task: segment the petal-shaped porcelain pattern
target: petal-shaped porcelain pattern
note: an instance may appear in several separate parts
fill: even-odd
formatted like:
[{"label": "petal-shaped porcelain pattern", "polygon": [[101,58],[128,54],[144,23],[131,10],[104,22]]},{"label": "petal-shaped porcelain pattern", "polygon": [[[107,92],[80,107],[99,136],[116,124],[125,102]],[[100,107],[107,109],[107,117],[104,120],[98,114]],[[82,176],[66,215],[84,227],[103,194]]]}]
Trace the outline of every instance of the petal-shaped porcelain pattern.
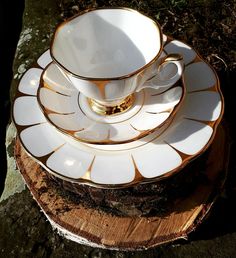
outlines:
[{"label": "petal-shaped porcelain pattern", "polygon": [[[89,105],[87,98],[75,91],[73,87],[62,75],[55,64],[51,63],[46,69],[43,74],[44,83],[41,84],[37,96],[42,109],[49,122],[59,130],[75,138],[76,140],[94,143],[123,143],[127,141],[134,141],[138,138],[142,138],[153,130],[160,130],[161,126],[165,124],[170,117],[174,115],[174,108],[176,111],[184,95],[184,85],[177,86],[177,85],[161,93],[144,89],[140,94],[135,93],[135,106],[123,114],[115,116],[101,116],[92,111]],[[67,95],[69,89],[71,89],[70,95]],[[59,113],[61,114],[53,114],[53,112]],[[60,89],[56,90],[58,86]]]},{"label": "petal-shaped porcelain pattern", "polygon": [[199,120],[204,121],[214,121],[218,119],[220,115],[222,108],[222,104],[220,96],[217,92],[203,91],[201,92],[195,92],[191,93],[186,96],[185,105],[186,106],[184,114],[185,117]]},{"label": "petal-shaped porcelain pattern", "polygon": [[39,123],[46,122],[46,120],[44,116],[40,110],[39,107],[36,97],[32,96],[23,96],[16,99],[14,104],[13,111],[13,117],[15,118],[15,122],[19,125],[30,125]]},{"label": "petal-shaped porcelain pattern", "polygon": [[187,91],[189,92],[201,90],[213,87],[217,82],[217,79],[212,69],[204,62],[198,62],[189,65],[185,68],[184,75]]},{"label": "petal-shaped porcelain pattern", "polygon": [[165,141],[179,151],[185,154],[189,155],[193,155],[197,153],[203,149],[208,142],[212,134],[213,130],[210,126],[199,122],[186,119],[184,119],[179,121],[174,125],[172,126],[171,131],[172,132],[167,135],[166,136]]},{"label": "petal-shaped porcelain pattern", "polygon": [[53,123],[56,124],[57,124],[58,127],[63,128],[70,131],[79,131],[83,129],[84,129],[81,125],[80,121],[78,119],[78,115],[76,114],[58,114],[52,113],[48,115],[48,116]]},{"label": "petal-shaped porcelain pattern", "polygon": [[178,104],[182,96],[183,92],[183,88],[179,86],[177,86],[161,94],[155,95],[157,94],[146,94],[147,102],[146,100],[146,105],[144,105],[144,109],[143,107],[144,112],[153,113],[159,113],[164,112],[168,110],[170,111],[172,109]]},{"label": "petal-shaped porcelain pattern", "polygon": [[128,119],[136,114],[144,104],[145,95],[144,91],[141,91],[139,94],[135,93],[134,96],[134,104],[130,109],[123,113],[119,115],[120,114],[113,116],[102,116],[94,112],[91,112],[91,107],[90,107],[86,97],[84,95],[80,94],[79,95],[79,101],[78,99],[80,110],[81,108],[83,112],[86,116],[87,117],[94,121],[101,122],[109,124],[119,123]]},{"label": "petal-shaped porcelain pattern", "polygon": [[189,46],[177,40],[173,40],[164,47],[165,50],[168,54],[173,53],[177,53],[182,55],[183,57],[184,63],[187,64],[193,61],[197,55],[195,51]]},{"label": "petal-shaped porcelain pattern", "polygon": [[[199,57],[195,59],[196,55],[195,51],[183,43],[175,40],[166,44],[166,50],[171,52],[175,51],[182,53],[187,64],[184,75],[184,80],[186,84],[186,97],[182,98],[181,105],[174,118],[160,132],[157,130],[142,138],[124,144],[85,144],[57,131],[44,117],[36,100],[36,94],[39,86],[40,76],[44,70],[33,67],[26,72],[19,83],[17,95],[13,107],[13,116],[20,140],[27,152],[35,158],[50,172],[59,177],[76,183],[78,182],[106,188],[113,187],[123,187],[127,184],[139,183],[143,181],[151,181],[158,177],[168,176],[180,170],[187,162],[203,152],[212,140],[223,112],[224,102],[219,87],[219,82],[212,68]],[[44,72],[47,83],[46,87],[42,89],[43,100],[50,118],[59,125],[64,126],[69,130],[79,130],[75,132],[80,134],[92,127],[92,132],[96,131],[99,139],[122,140],[132,136],[136,138],[140,133],[131,126],[130,121],[140,122],[139,129],[144,128],[150,121],[150,116],[164,114],[173,109],[182,95],[183,88],[176,86],[163,92],[150,89],[136,93],[135,106],[121,116],[101,119],[97,116],[90,116],[86,98],[80,100],[80,95],[69,83],[53,63],[49,65],[51,60],[48,50],[39,58],[38,63],[42,68],[46,67],[52,76]],[[83,122],[87,129],[80,127],[80,118],[84,111],[86,115]],[[148,115],[140,118],[141,111]],[[63,108],[56,102],[64,103]],[[93,134],[90,139],[95,139]],[[58,120],[63,121],[61,125]]]},{"label": "petal-shaped porcelain pattern", "polygon": [[142,112],[142,114],[137,117],[140,119],[132,119],[131,124],[132,127],[139,131],[149,130],[150,128],[154,128],[160,125],[169,117],[170,113],[166,112],[159,113],[155,114],[155,113]]},{"label": "petal-shaped porcelain pattern", "polygon": [[70,95],[74,93],[72,92],[77,92],[77,90],[72,86],[70,81],[68,81],[68,80],[57,66],[53,63],[53,62],[49,64],[44,71],[43,78],[44,82],[46,83],[47,87],[56,92],[58,92],[64,95]]},{"label": "petal-shaped porcelain pattern", "polygon": [[18,89],[21,92],[25,94],[32,95],[36,95],[39,84],[40,77],[42,73],[42,70],[37,68],[32,68],[27,71],[26,72],[23,76],[19,84]]},{"label": "petal-shaped porcelain pattern", "polygon": [[45,107],[50,110],[55,112],[64,114],[69,113],[75,113],[76,107],[72,104],[74,103],[73,98],[72,96],[68,96],[62,95],[49,89],[45,88],[41,88],[39,93],[40,97],[40,100],[43,106],[47,106]]},{"label": "petal-shaped porcelain pattern", "polygon": [[64,176],[72,178],[77,179],[81,178],[88,170],[93,160],[94,156],[93,154],[84,151],[74,147],[69,144],[65,144],[60,148],[53,153],[48,159],[46,163],[47,165],[51,170]]},{"label": "petal-shaped porcelain pattern", "polygon": [[140,173],[146,178],[150,178],[157,177],[172,170],[181,165],[182,161],[182,160],[179,154],[172,148],[163,142],[159,142],[157,143],[153,142],[148,145],[149,146],[142,147],[134,152],[133,155],[134,160],[137,167]]},{"label": "petal-shaped porcelain pattern", "polygon": [[136,130],[131,126],[128,126],[124,123],[118,123],[114,126],[110,127],[110,137],[109,139],[113,141],[127,141],[127,140],[135,138],[139,136],[140,132]]},{"label": "petal-shaped porcelain pattern", "polygon": [[30,150],[31,154],[37,157],[41,157],[46,155],[54,151],[63,144],[66,143],[64,139],[60,137],[59,133],[57,133],[53,127],[52,127],[47,123],[42,123],[44,124],[40,124],[29,127],[20,133],[20,137],[26,149]]},{"label": "petal-shaped porcelain pattern", "polygon": [[[151,133],[144,137],[131,142],[120,144],[93,144],[85,143],[87,144],[85,145],[94,150],[99,150],[110,152],[116,152],[125,151],[128,153],[132,154],[134,150],[136,150],[141,147],[147,145],[156,139],[160,136],[160,132],[158,131],[155,131]],[[163,128],[163,131],[160,131],[162,132],[169,131],[165,128]],[[73,140],[73,143],[77,142]],[[67,139],[69,140],[68,136]]]},{"label": "petal-shaped porcelain pattern", "polygon": [[37,62],[39,65],[40,66],[43,68],[45,68],[51,61],[52,63],[52,57],[51,59],[50,51],[48,50],[44,52],[39,58]]},{"label": "petal-shaped porcelain pattern", "polygon": [[78,138],[85,138],[91,141],[91,142],[95,141],[99,141],[108,140],[109,136],[109,131],[110,125],[106,124],[101,124],[94,122],[95,123],[91,123],[90,126],[81,131],[79,131],[75,133]]},{"label": "petal-shaped porcelain pattern", "polygon": [[[96,156],[93,164],[91,170],[91,177],[92,181],[94,181],[100,184],[123,184],[127,183],[132,182],[135,176],[135,170],[134,165],[130,156],[125,154],[121,155],[118,154],[114,155],[100,155]],[[106,169],[104,169],[104,164],[106,164]]]}]

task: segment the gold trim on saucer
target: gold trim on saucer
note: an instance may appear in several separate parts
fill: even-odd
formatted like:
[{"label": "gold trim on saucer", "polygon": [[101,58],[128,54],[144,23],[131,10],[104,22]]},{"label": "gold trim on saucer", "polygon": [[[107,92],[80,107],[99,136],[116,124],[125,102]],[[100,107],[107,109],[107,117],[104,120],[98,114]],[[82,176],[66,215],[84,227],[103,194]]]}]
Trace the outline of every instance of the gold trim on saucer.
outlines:
[{"label": "gold trim on saucer", "polygon": [[[213,140],[218,126],[223,116],[225,106],[224,101],[223,95],[220,89],[220,82],[216,72],[208,62],[202,59],[200,55],[196,51],[197,57],[193,63],[198,62],[198,59],[202,61],[208,65],[212,70],[216,78],[216,84],[211,88],[207,89],[211,91],[215,91],[219,94],[221,102],[221,108],[219,116],[216,120],[212,121],[206,121],[185,117],[184,119],[196,121],[202,123],[211,127],[213,131],[207,143],[196,153],[192,155],[188,155],[179,151],[169,144],[170,143],[164,142],[167,144],[181,156],[182,160],[181,164],[169,171],[162,175],[151,178],[145,178],[142,174],[138,174],[143,171],[136,170],[137,166],[132,154],[132,152],[130,156],[133,162],[135,170],[135,174],[134,178],[130,182],[121,184],[103,184],[97,183],[92,181],[91,177],[89,177],[89,173],[85,173],[82,177],[76,179],[59,173],[48,167],[47,161],[50,156],[64,146],[65,143],[61,144],[51,152],[43,156],[39,157],[34,155],[25,144],[22,138],[21,132],[28,128],[38,125],[48,123],[46,122],[41,122],[33,124],[27,125],[21,125],[16,122],[13,111],[14,111],[14,105],[11,111],[12,113],[12,120],[16,127],[19,139],[23,148],[30,157],[34,159],[37,163],[47,170],[47,172],[55,176],[71,183],[79,184],[83,184],[100,188],[106,188],[115,189],[127,187],[132,186],[139,184],[155,182],[174,175],[180,171],[184,167],[192,160],[200,155],[209,147]],[[40,89],[44,85],[39,86],[37,94],[35,94],[20,92],[19,85],[21,80],[20,79],[14,101],[19,98],[23,96],[30,96],[38,98],[38,94]],[[159,135],[151,139],[150,141],[144,142],[142,146],[154,141],[161,135]],[[90,165],[90,170],[95,158],[95,155]],[[113,152],[115,155],[116,150],[110,150],[107,152]],[[168,41],[169,43],[173,38],[168,37]],[[125,151],[133,149],[131,148],[126,148]],[[88,148],[92,148],[91,146],[87,146]],[[39,68],[38,64],[36,68]],[[204,91],[204,89],[198,91]],[[191,94],[188,91],[187,94]],[[117,152],[119,153],[119,149]]]},{"label": "gold trim on saucer", "polygon": [[68,97],[71,97],[71,95],[65,94],[60,92],[53,89],[52,89],[50,85],[44,81],[44,88],[49,90],[60,95]]},{"label": "gold trim on saucer", "polygon": [[168,54],[165,58],[164,56],[164,60],[163,58],[164,62],[174,61],[178,61],[183,60],[183,59],[182,55],[175,53],[171,54]]},{"label": "gold trim on saucer", "polygon": [[[176,87],[182,87],[182,95],[178,103],[174,107],[170,113],[169,117],[162,123],[158,126],[154,128],[146,130],[138,130],[130,124],[132,128],[139,132],[139,135],[127,140],[118,141],[114,141],[110,139],[105,139],[101,141],[94,141],[82,138],[75,133],[78,131],[68,130],[64,129],[60,127],[53,123],[49,117],[49,113],[53,113],[44,106],[40,99],[40,90],[46,87],[45,86],[45,82],[43,78],[45,73],[47,69],[52,63],[51,61],[46,67],[43,71],[40,77],[40,81],[36,96],[40,107],[47,121],[56,129],[60,132],[67,136],[71,137],[77,141],[92,144],[115,144],[128,143],[139,139],[153,132],[158,129],[161,134],[166,130],[176,114],[184,100],[186,93],[186,87],[185,82],[183,77],[175,84],[161,93],[150,95],[153,96],[160,95]],[[135,102],[135,98],[134,94],[130,94],[127,98],[126,102],[121,104],[123,105],[126,104],[126,108],[121,113],[119,107],[117,107],[120,103],[115,102],[117,109],[112,106],[112,101],[109,106],[105,106],[102,102],[96,101],[92,99],[88,99],[88,104],[94,108],[93,111],[98,114],[103,116],[105,115],[109,116],[121,114],[131,108],[133,103]],[[139,113],[143,106],[146,98],[144,92],[144,98],[142,104],[137,112],[128,119],[130,119]],[[87,117],[80,105],[79,101],[79,97],[80,93],[78,93],[78,107],[85,116]],[[128,120],[126,119],[115,123],[121,123]],[[77,130],[80,131],[87,129],[85,128],[81,129],[83,130]],[[115,109],[112,112],[111,107]],[[132,102],[129,105],[129,101]],[[93,102],[91,105],[90,101]],[[65,97],[70,97],[69,95]],[[101,123],[100,121],[96,123]],[[160,129],[165,129],[161,131]]]}]

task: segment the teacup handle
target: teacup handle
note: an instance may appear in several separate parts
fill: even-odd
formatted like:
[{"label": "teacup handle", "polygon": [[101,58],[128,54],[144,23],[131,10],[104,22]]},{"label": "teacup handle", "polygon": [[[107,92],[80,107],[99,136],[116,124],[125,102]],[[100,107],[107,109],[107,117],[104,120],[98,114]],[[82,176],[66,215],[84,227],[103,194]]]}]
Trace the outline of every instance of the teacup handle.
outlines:
[{"label": "teacup handle", "polygon": [[[173,85],[179,80],[182,75],[184,68],[184,66],[183,57],[179,54],[172,53],[174,54],[169,54],[162,59],[160,64],[159,64],[157,73],[146,81],[145,81],[143,85],[142,84],[138,90],[138,91],[144,88],[148,87],[158,89],[161,87],[169,87]],[[176,65],[176,72],[175,74],[171,73],[170,74],[166,74],[166,67],[171,63],[175,65]]]}]

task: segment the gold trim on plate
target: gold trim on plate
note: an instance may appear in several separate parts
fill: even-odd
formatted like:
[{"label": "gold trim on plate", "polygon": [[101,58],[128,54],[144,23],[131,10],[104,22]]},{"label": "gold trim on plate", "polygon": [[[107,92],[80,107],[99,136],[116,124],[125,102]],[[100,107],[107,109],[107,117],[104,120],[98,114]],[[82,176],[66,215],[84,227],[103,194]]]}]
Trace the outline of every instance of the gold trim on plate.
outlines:
[{"label": "gold trim on plate", "polygon": [[[186,119],[194,120],[207,125],[211,127],[213,131],[209,140],[202,149],[193,155],[189,155],[182,153],[181,154],[183,159],[181,164],[177,167],[172,170],[167,172],[163,175],[151,178],[145,178],[139,175],[140,171],[138,169],[138,176],[135,176],[134,180],[128,183],[122,184],[101,184],[93,182],[91,180],[81,178],[77,179],[65,176],[53,170],[48,167],[46,162],[50,155],[51,155],[65,144],[60,145],[52,152],[41,157],[37,157],[32,154],[27,148],[21,138],[21,132],[25,129],[37,125],[46,123],[38,123],[31,125],[19,125],[17,124],[13,115],[13,107],[12,110],[12,120],[16,127],[21,144],[28,155],[34,159],[38,163],[43,167],[50,173],[64,180],[69,181],[73,183],[83,184],[100,188],[107,188],[114,189],[123,188],[136,185],[140,183],[149,183],[158,181],[171,176],[178,172],[185,166],[194,158],[196,158],[200,155],[209,147],[213,140],[216,133],[216,130],[223,116],[225,106],[224,101],[223,95],[220,89],[220,82],[216,72],[212,66],[206,61],[201,58],[197,51],[190,47],[192,49],[196,52],[197,56],[196,61],[200,60],[206,63],[212,70],[216,78],[215,91],[219,93],[222,105],[221,106],[221,111],[218,118],[214,121],[205,121],[187,118]],[[31,96],[30,94],[26,94],[19,91],[19,86],[20,80],[18,84],[18,90],[15,96],[14,103],[17,98],[23,96]],[[161,135],[159,135],[148,142],[145,142],[142,146],[157,139]],[[168,36],[168,42],[169,42],[174,39]],[[134,148],[128,148],[124,150],[130,150]],[[39,68],[38,64],[35,68]],[[108,152],[112,152],[110,149]],[[178,150],[179,155],[181,153]],[[92,147],[87,146],[91,149]],[[185,43],[187,46],[190,46]],[[40,85],[38,89],[40,89]],[[137,173],[137,171],[134,172]]]}]

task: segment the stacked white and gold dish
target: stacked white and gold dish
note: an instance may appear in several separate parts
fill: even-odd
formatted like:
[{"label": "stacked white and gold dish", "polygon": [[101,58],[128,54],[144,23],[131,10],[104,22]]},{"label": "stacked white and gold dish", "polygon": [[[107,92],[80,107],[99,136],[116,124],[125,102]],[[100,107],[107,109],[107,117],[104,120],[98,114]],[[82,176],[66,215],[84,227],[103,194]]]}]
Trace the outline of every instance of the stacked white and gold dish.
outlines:
[{"label": "stacked white and gold dish", "polygon": [[[159,24],[139,12],[125,8],[104,8],[85,11],[60,24],[55,31],[50,49],[44,52],[38,59],[36,64],[25,72],[19,83],[13,107],[13,119],[17,129],[18,137],[15,147],[15,157],[21,173],[34,198],[53,227],[65,237],[79,243],[96,247],[123,250],[141,250],[180,238],[185,238],[202,220],[209,211],[226,177],[224,162],[227,154],[222,155],[219,146],[224,148],[226,139],[220,126],[215,141],[209,151],[205,152],[212,142],[223,114],[224,102],[217,76],[212,67],[191,47],[162,33]],[[185,167],[190,161],[196,158],[194,162]]]},{"label": "stacked white and gold dish", "polygon": [[30,68],[23,76],[19,84],[13,108],[13,119],[17,129],[19,139],[26,152],[32,157],[54,177],[79,185],[83,184],[100,188],[121,188],[159,180],[180,171],[188,162],[204,152],[212,141],[223,113],[224,103],[217,76],[213,68],[198,55],[194,49],[182,42],[163,35],[160,28],[156,22],[134,10],[123,8],[111,8],[86,11],[59,25],[56,30],[50,48],[37,59],[37,66]]}]

